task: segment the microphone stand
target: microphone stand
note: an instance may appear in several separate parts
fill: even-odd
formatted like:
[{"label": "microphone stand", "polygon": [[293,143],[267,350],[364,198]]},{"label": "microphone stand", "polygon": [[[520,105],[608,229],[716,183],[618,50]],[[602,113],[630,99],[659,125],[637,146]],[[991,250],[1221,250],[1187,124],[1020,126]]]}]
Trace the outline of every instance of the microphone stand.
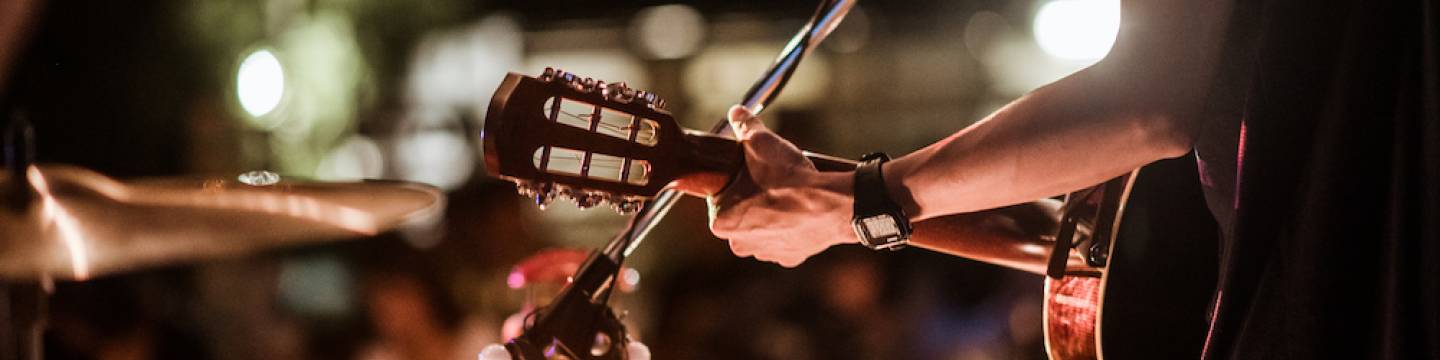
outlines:
[{"label": "microphone stand", "polygon": [[[520,360],[534,360],[558,358],[608,360],[626,360],[626,344],[629,340],[623,325],[607,303],[624,259],[635,250],[643,239],[666,214],[682,195],[676,190],[666,190],[645,204],[631,219],[627,227],[603,249],[593,252],[577,271],[571,283],[566,286],[551,304],[532,313],[533,321],[527,319],[527,328],[522,335],[504,345],[513,358]],[[823,0],[810,20],[789,42],[771,66],[746,94],[740,104],[756,114],[761,113],[779,94],[795,71],[800,61],[818,45],[840,22],[858,0]],[[723,119],[710,129],[710,133],[725,134],[730,130],[727,121]]]}]

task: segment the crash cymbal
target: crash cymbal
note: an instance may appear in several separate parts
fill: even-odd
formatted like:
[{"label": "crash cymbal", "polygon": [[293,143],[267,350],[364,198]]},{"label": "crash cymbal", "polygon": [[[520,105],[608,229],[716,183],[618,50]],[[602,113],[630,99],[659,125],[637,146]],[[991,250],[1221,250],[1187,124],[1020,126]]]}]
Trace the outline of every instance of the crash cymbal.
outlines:
[{"label": "crash cymbal", "polygon": [[440,191],[432,186],[392,181],[371,181],[344,183],[299,182],[267,172],[253,172],[227,177],[156,179],[119,182],[83,168],[59,165],[30,166],[21,180],[4,171],[0,178],[0,198],[0,277],[79,279],[162,264],[238,255],[283,246],[370,235],[438,213],[443,200]]}]

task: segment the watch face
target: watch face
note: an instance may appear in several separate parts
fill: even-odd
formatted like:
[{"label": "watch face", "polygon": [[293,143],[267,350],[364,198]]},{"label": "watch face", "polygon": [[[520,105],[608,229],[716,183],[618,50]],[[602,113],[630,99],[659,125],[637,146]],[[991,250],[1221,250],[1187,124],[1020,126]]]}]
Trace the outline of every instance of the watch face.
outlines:
[{"label": "watch face", "polygon": [[895,218],[887,214],[878,215],[867,217],[861,220],[860,224],[864,232],[863,237],[867,239],[886,239],[900,236],[901,232]]}]

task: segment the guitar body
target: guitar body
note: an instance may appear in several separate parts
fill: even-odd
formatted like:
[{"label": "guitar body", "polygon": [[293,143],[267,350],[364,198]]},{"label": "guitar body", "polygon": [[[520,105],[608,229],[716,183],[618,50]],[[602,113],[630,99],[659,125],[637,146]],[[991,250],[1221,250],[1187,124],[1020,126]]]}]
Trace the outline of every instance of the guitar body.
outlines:
[{"label": "guitar body", "polygon": [[1071,275],[1058,279],[1046,277],[1044,282],[1045,292],[1043,326],[1048,356],[1054,360],[1076,360],[1099,359],[1100,346],[1098,342],[1100,306],[1104,288],[1103,276],[1079,275]]},{"label": "guitar body", "polygon": [[1215,288],[1218,265],[1218,231],[1200,193],[1193,156],[1155,162],[1138,172],[1122,206],[1116,209],[1119,216],[1103,267],[1068,267],[1065,276],[1058,278],[1046,277],[1044,326],[1048,355],[1054,360],[1100,359],[1199,359],[1208,327],[1208,308]]}]

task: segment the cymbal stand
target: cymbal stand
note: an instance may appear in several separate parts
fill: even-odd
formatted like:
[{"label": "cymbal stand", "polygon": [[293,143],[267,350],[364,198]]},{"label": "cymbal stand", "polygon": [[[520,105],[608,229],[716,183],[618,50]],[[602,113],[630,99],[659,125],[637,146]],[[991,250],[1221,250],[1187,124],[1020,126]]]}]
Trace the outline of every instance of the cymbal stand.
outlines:
[{"label": "cymbal stand", "polygon": [[25,283],[9,282],[0,285],[0,326],[0,351],[0,360],[43,360],[43,333],[46,325],[45,318],[47,311],[46,301],[51,288],[43,283]]},{"label": "cymbal stand", "polygon": [[[43,278],[38,282],[0,281],[0,360],[39,360],[43,358],[43,334],[47,310],[46,299],[53,288],[48,278]],[[9,198],[15,200],[3,205],[18,211],[26,211],[33,196],[30,192],[25,170],[33,163],[34,155],[33,128],[23,116],[14,115],[5,132],[5,160],[17,187],[1,190],[17,195]]]}]

